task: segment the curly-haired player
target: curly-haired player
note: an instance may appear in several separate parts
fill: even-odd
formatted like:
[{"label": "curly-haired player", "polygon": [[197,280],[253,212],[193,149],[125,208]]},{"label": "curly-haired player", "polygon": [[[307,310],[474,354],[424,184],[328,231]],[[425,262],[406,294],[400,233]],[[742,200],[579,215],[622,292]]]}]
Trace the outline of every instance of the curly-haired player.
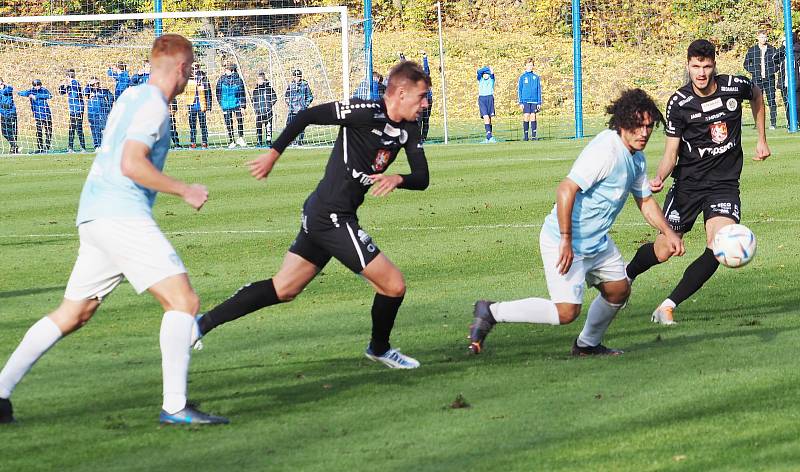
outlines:
[{"label": "curly-haired player", "polygon": [[573,344],[571,353],[576,356],[601,355],[620,355],[622,351],[605,347],[600,343],[609,325],[630,294],[630,286],[625,273],[625,265],[620,252],[608,233],[628,196],[632,194],[646,221],[665,235],[671,255],[682,255],[684,251],[683,241],[670,228],[658,204],[652,197],[646,175],[646,161],[643,151],[655,126],[665,120],[652,99],[640,88],[624,91],[606,110],[610,116],[609,129],[602,132],[587,145],[575,161],[570,172],[557,188],[554,208],[546,218],[540,234],[540,248],[550,299],[530,298],[506,302],[476,301],[474,312],[475,319],[470,332],[470,352],[477,354],[482,351],[486,337],[497,322],[520,322],[557,325],[571,323],[580,315],[585,283],[597,287],[600,293],[591,304],[583,330]]}]

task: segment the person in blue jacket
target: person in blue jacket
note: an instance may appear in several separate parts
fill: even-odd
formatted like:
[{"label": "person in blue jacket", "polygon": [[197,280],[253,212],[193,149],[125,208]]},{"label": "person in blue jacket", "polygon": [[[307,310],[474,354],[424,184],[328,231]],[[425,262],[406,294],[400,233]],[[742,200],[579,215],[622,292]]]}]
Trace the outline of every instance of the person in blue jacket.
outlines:
[{"label": "person in blue jacket", "polygon": [[[427,138],[429,130],[429,124],[432,107],[432,102],[433,96],[431,88],[428,88],[427,97],[428,106],[424,108],[420,111],[418,122],[420,126],[420,131],[423,141],[427,141]],[[423,69],[427,76],[430,77],[430,69],[427,55],[425,51],[422,51],[422,63]]]},{"label": "person in blue jacket", "polygon": [[151,66],[149,60],[144,60],[142,67],[137,73],[131,76],[130,83],[131,86],[136,86],[141,85],[147,82],[150,76],[150,70]]},{"label": "person in blue jacket", "polygon": [[87,111],[94,148],[97,149],[102,145],[102,134],[115,99],[114,96],[110,90],[101,86],[98,77],[91,77],[88,82],[83,92],[87,102]]},{"label": "person in blue jacket", "polygon": [[[235,148],[237,144],[242,147],[247,146],[243,136],[244,130],[242,110],[246,108],[246,95],[244,83],[237,71],[236,63],[228,62],[225,67],[224,73],[217,83],[216,89],[217,99],[223,113],[229,140],[229,148]],[[238,137],[234,140],[233,117],[235,114],[238,127]]]},{"label": "person in blue jacket", "polygon": [[[284,97],[288,110],[286,125],[288,126],[300,112],[308,108],[313,101],[313,94],[307,81],[303,79],[302,70],[296,69],[292,73],[293,79],[289,84],[285,92]],[[298,136],[295,142],[298,145],[304,145],[304,130]]]},{"label": "person in blue jacket", "polygon": [[49,152],[52,138],[52,114],[48,102],[53,96],[47,89],[43,87],[41,79],[36,79],[32,81],[32,88],[28,90],[20,91],[18,95],[29,98],[32,113],[35,121],[37,134],[37,148],[35,153],[44,153]]},{"label": "person in blue jacket", "polygon": [[17,143],[17,116],[13,93],[13,87],[5,82],[0,78],[0,127],[5,138],[9,143],[11,154],[17,154],[19,151]]},{"label": "person in blue jacket", "polygon": [[271,147],[272,143],[273,119],[273,110],[274,106],[277,101],[277,95],[270,83],[266,78],[266,74],[262,71],[257,74],[257,83],[252,92],[252,97],[253,107],[256,117],[257,146],[262,148],[265,144],[262,134],[266,134],[266,145]]},{"label": "person in blue jacket", "polygon": [[378,71],[373,71],[370,83],[368,84],[366,79],[361,81],[354,94],[353,97],[365,100],[377,100],[382,98],[386,88],[383,82],[384,80],[382,75]]},{"label": "person in blue jacket", "polygon": [[114,93],[115,101],[131,84],[131,79],[125,63],[120,61],[120,62],[108,68],[107,75],[115,80],[116,82]]},{"label": "person in blue jacket", "polygon": [[84,100],[81,85],[75,77],[75,69],[69,69],[65,80],[59,87],[59,94],[67,96],[69,116],[68,152],[75,152],[73,147],[75,134],[77,133],[81,147],[81,152],[86,152],[85,139],[83,129]]},{"label": "person in blue jacket", "polygon": [[495,143],[496,141],[492,133],[492,118],[495,114],[494,98],[495,76],[491,67],[485,66],[477,70],[478,92],[478,103],[480,115],[483,119],[485,128],[486,136],[484,143]]},{"label": "person in blue jacket", "polygon": [[518,83],[518,102],[523,115],[523,141],[529,141],[529,128],[530,130],[530,135],[533,140],[538,140],[537,133],[537,113],[540,112],[542,103],[540,77],[533,72],[534,62],[533,58],[528,57],[525,63],[525,71],[520,77]]}]

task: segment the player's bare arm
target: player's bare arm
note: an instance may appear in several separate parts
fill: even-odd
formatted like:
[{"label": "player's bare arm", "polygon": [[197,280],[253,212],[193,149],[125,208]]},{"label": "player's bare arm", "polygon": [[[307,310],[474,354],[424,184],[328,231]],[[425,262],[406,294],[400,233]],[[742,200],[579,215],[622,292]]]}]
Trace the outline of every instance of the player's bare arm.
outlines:
[{"label": "player's bare arm", "polygon": [[671,174],[677,162],[680,138],[674,137],[666,137],[666,141],[664,154],[658,166],[655,176],[650,181],[651,192],[656,193],[660,192],[664,186],[664,182]]},{"label": "player's bare arm", "polygon": [[572,264],[574,256],[572,245],[572,213],[576,196],[580,189],[577,183],[566,177],[559,185],[556,192],[557,218],[558,218],[560,235],[559,256],[557,263],[557,269],[562,276],[568,272]]},{"label": "player's bare arm", "polygon": [[146,144],[133,140],[127,140],[124,145],[121,163],[122,174],[142,186],[163,193],[167,193],[181,197],[184,201],[198,211],[208,199],[208,192],[205,186],[198,184],[187,184],[172,178],[161,172],[148,160],[150,149]]},{"label": "player's bare arm", "polygon": [[258,180],[266,179],[281,154],[273,148],[268,151],[264,154],[260,155],[255,159],[247,162],[251,175]]},{"label": "player's bare arm", "polygon": [[762,161],[768,158],[771,154],[768,144],[767,144],[765,124],[765,111],[764,100],[760,88],[754,85],[753,86],[753,97],[750,101],[753,116],[756,124],[756,128],[759,136],[756,147],[756,153],[752,160],[758,161]]},{"label": "player's bare arm", "polygon": [[684,255],[685,251],[684,243],[680,235],[674,232],[664,217],[661,208],[652,196],[642,198],[634,198],[641,212],[648,224],[658,230],[666,239],[667,246],[671,252],[671,256],[680,256]]},{"label": "player's bare arm", "polygon": [[389,175],[385,174],[375,174],[370,176],[373,182],[373,185],[370,192],[371,196],[380,197],[387,195],[403,183],[403,177],[396,174]]}]

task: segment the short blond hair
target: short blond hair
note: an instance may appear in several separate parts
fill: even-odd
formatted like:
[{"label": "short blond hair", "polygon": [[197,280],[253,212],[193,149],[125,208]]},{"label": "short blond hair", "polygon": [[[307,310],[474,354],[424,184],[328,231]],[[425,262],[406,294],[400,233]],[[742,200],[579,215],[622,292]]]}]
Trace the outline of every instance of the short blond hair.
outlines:
[{"label": "short blond hair", "polygon": [[165,34],[156,39],[153,44],[151,51],[151,61],[154,62],[163,56],[174,57],[181,55],[191,56],[193,53],[193,49],[192,44],[189,40],[182,36],[177,34]]}]

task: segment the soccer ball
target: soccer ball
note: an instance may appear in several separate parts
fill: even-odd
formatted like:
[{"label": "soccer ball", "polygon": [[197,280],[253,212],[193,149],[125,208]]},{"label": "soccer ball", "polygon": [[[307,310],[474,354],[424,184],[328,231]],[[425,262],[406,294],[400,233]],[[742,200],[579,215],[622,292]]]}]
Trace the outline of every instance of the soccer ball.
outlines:
[{"label": "soccer ball", "polygon": [[734,268],[742,267],[751,261],[756,252],[757,244],[755,236],[751,230],[745,226],[740,224],[733,224],[721,228],[715,235],[712,247],[714,255],[719,262],[727,267]]}]

